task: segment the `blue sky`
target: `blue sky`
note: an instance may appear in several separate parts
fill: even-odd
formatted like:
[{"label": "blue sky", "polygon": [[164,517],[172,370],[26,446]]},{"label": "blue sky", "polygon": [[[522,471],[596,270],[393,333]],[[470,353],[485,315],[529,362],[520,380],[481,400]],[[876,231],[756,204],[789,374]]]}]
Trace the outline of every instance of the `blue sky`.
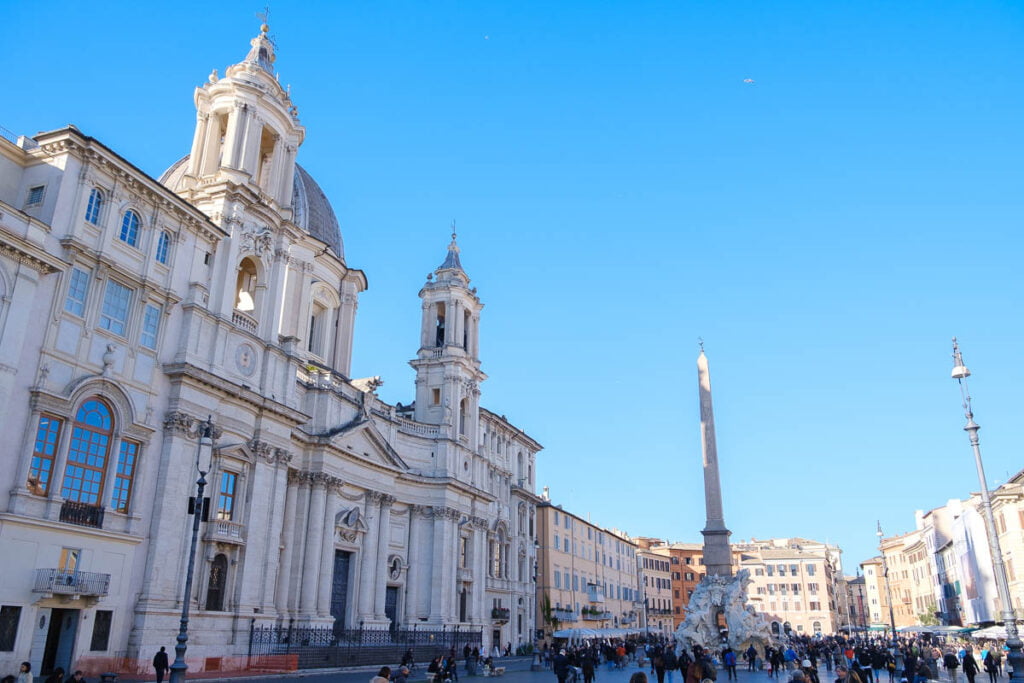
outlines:
[{"label": "blue sky", "polygon": [[[544,443],[537,478],[566,509],[635,534],[698,542],[704,521],[695,368],[698,337],[704,337],[711,365],[726,514],[734,539],[797,535],[840,543],[848,570],[874,551],[876,518],[889,534],[912,529],[914,509],[934,507],[978,488],[955,383],[949,379],[951,337],[958,334],[969,366],[989,479],[998,482],[1023,467],[1021,253],[1024,5],[1018,3],[876,2],[378,2],[274,3],[271,19],[282,83],[289,83],[308,133],[298,159],[322,184],[342,223],[348,264],[367,271],[370,287],[359,302],[353,375],[383,375],[385,400],[409,402],[419,322],[418,288],[443,258],[451,220],[457,219],[463,263],[486,304],[482,320],[483,402]],[[7,3],[1,66],[9,88],[0,108],[0,126],[25,134],[73,123],[155,176],[189,150],[194,122],[192,88],[243,57],[259,24],[245,3]]]}]

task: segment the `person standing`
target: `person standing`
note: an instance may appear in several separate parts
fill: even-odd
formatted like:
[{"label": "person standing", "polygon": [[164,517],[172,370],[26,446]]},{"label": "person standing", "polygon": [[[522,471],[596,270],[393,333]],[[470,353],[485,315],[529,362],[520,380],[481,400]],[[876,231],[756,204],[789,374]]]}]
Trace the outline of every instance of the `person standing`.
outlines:
[{"label": "person standing", "polygon": [[727,647],[722,654],[722,662],[727,674],[727,679],[731,681],[733,680],[737,680],[737,658],[735,652],[731,647]]},{"label": "person standing", "polygon": [[19,673],[17,677],[17,683],[33,683],[33,676],[31,672],[31,663],[27,661],[23,661],[20,666]]},{"label": "person standing", "polygon": [[991,649],[986,654],[983,661],[984,667],[989,676],[990,683],[996,683],[998,678],[998,667],[995,661],[995,658]]},{"label": "person standing", "polygon": [[154,656],[152,664],[155,670],[157,683],[162,683],[165,673],[169,669],[168,656],[165,647],[162,646]]},{"label": "person standing", "polygon": [[558,654],[553,658],[553,671],[556,676],[559,683],[565,683],[569,673],[569,661],[565,649],[561,649]]}]

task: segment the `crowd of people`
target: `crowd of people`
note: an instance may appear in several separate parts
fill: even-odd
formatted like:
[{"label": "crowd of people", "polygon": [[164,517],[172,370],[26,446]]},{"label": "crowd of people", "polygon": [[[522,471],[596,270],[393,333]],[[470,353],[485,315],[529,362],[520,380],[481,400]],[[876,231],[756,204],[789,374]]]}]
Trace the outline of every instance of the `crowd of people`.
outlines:
[{"label": "crowd of people", "polygon": [[[553,647],[541,646],[541,660],[554,671],[559,683],[593,683],[598,668],[621,669],[634,662],[642,670],[649,662],[650,674],[659,683],[677,683],[673,677],[678,671],[679,683],[706,683],[716,681],[720,668],[728,681],[737,680],[737,668],[741,662],[747,671],[764,671],[772,678],[792,683],[848,683],[921,683],[942,680],[958,683],[961,669],[967,683],[995,683],[1004,675],[1005,647],[997,642],[975,644],[969,641],[941,640],[933,637],[888,639],[836,636],[814,637],[792,634],[787,640],[760,649],[751,644],[740,653],[727,646],[709,652],[697,645],[689,649],[663,638],[627,640],[611,639]],[[975,680],[982,671],[989,677],[987,682]]]}]

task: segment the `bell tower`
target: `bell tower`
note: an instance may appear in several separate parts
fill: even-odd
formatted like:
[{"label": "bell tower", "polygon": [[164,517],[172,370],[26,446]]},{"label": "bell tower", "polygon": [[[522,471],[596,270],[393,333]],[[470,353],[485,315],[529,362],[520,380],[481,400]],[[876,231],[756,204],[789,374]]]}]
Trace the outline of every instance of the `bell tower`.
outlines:
[{"label": "bell tower", "polygon": [[264,22],[258,35],[250,41],[250,50],[243,61],[228,67],[223,78],[219,78],[215,69],[210,75],[207,82],[195,90],[197,123],[188,164],[180,189],[199,204],[225,188],[225,184],[250,190],[249,199],[268,204],[286,219],[290,218],[296,153],[304,138],[305,130],[299,121],[297,108],[291,102],[289,92],[281,86],[274,70],[275,46],[268,34],[269,28]]},{"label": "bell tower", "polygon": [[420,345],[416,358],[409,363],[416,371],[415,419],[421,422],[441,425],[449,436],[472,448],[476,445],[479,420],[479,385],[487,376],[480,370],[479,349],[479,320],[483,306],[461,265],[456,234],[454,230],[445,260],[435,271],[427,276],[427,282],[419,293],[422,303],[422,317]]}]

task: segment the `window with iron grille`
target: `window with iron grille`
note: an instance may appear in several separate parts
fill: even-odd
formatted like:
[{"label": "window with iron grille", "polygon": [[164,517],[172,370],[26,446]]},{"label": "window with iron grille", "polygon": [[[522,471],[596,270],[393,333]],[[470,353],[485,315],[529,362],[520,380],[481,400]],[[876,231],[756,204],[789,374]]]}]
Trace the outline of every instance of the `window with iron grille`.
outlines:
[{"label": "window with iron grille", "polygon": [[26,206],[36,205],[42,203],[45,191],[45,186],[36,186],[29,189],[28,197],[26,201]]},{"label": "window with iron grille", "polygon": [[4,605],[0,607],[0,651],[13,651],[15,644],[21,612],[21,606],[16,606]]},{"label": "window with iron grille", "polygon": [[107,651],[109,644],[109,640],[112,618],[112,611],[108,610],[97,610],[94,617],[93,629],[90,646],[90,651]]}]

